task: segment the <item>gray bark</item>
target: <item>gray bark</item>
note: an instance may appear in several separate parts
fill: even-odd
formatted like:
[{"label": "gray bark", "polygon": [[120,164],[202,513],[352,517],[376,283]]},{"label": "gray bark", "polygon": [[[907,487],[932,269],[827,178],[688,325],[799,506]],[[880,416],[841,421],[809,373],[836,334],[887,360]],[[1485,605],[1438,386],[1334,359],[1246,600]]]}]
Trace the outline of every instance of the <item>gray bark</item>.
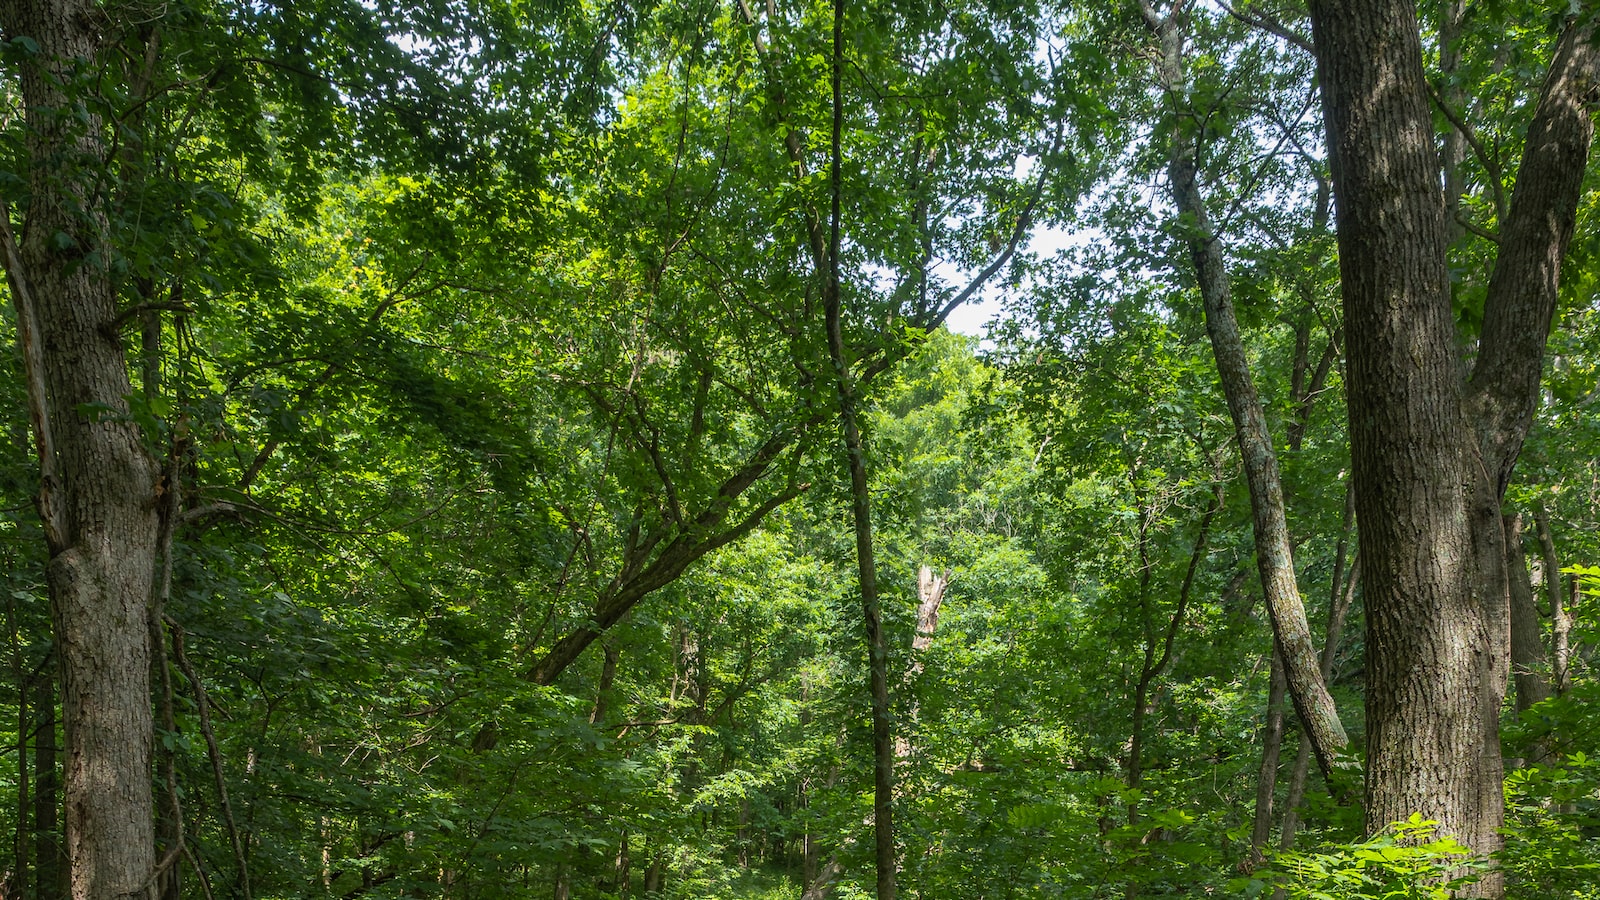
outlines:
[{"label": "gray bark", "polygon": [[30,196],[19,254],[5,254],[14,295],[37,323],[37,359],[44,396],[32,399],[44,414],[36,422],[44,479],[39,500],[51,557],[47,571],[60,662],[65,751],[65,839],[73,900],[101,900],[142,893],[153,870],[153,811],[150,784],[150,655],[146,615],[155,557],[157,470],[126,413],[131,388],[121,339],[107,328],[117,317],[104,193],[109,165],[100,119],[88,97],[103,53],[107,12],[98,4],[84,0],[11,0],[2,10],[11,34],[33,37],[40,51],[20,68],[28,131]]},{"label": "gray bark", "polygon": [[[1509,587],[1500,500],[1532,416],[1559,275],[1571,231],[1593,128],[1586,94],[1600,72],[1590,23],[1568,23],[1532,122],[1490,284],[1477,360],[1470,381],[1462,384],[1446,264],[1445,212],[1414,5],[1398,0],[1312,0],[1311,10],[1335,184],[1348,357],[1349,414],[1367,615],[1367,826],[1372,831],[1415,813],[1440,821],[1440,829],[1482,855],[1498,850],[1504,810],[1498,720],[1509,662]],[[1493,873],[1467,891],[1469,896],[1501,897],[1504,881]]]},{"label": "gray bark", "polygon": [[[1199,185],[1195,138],[1180,126],[1175,129],[1168,170],[1174,201],[1183,220],[1184,235],[1205,309],[1207,327],[1235,431],[1249,487],[1258,568],[1290,697],[1325,773],[1330,773],[1347,747],[1349,740],[1318,668],[1317,657],[1295,575],[1280,473],[1265,415],[1251,375],[1231,297],[1231,290],[1219,239],[1214,233]],[[1143,8],[1147,23],[1161,44],[1160,78],[1170,97],[1182,92],[1182,34],[1173,15],[1162,17],[1146,3]]]}]

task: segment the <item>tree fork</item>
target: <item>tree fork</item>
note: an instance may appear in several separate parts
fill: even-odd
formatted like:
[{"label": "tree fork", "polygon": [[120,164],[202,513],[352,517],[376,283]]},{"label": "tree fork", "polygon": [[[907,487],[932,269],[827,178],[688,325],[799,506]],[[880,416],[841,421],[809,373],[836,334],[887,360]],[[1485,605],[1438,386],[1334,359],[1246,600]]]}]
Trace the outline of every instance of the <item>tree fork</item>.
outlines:
[{"label": "tree fork", "polygon": [[[1498,723],[1509,658],[1509,589],[1501,499],[1536,406],[1541,364],[1594,126],[1590,118],[1600,67],[1592,20],[1568,19],[1531,124],[1486,298],[1484,324],[1471,380],[1462,384],[1449,289],[1446,216],[1415,7],[1398,0],[1314,0],[1310,5],[1335,187],[1348,358],[1349,415],[1368,632],[1367,830],[1419,812],[1480,855],[1498,850],[1504,811]],[[1494,872],[1468,889],[1470,897],[1503,897],[1503,878]]]}]

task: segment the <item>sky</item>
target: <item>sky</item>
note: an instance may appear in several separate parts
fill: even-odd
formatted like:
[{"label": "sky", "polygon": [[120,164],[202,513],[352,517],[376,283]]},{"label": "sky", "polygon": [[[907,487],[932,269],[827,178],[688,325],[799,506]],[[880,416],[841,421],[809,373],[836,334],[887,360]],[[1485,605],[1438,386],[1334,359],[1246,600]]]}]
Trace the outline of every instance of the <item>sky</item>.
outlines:
[{"label": "sky", "polygon": [[[1006,291],[1017,289],[1006,286],[1002,272],[973,299],[954,310],[946,320],[946,325],[951,332],[985,338],[987,325],[1004,314],[1003,296]],[[1100,236],[1099,229],[1082,229],[1075,231],[1057,227],[1038,227],[1030,235],[1027,250],[1040,258],[1047,258],[1066,248],[1080,246]],[[962,277],[949,277],[948,282],[955,285],[964,284]],[[964,277],[972,277],[967,272]]]},{"label": "sky", "polygon": [[946,324],[950,331],[980,338],[984,336],[986,327],[991,320],[1001,314],[1003,310],[999,297],[979,297],[955,309],[946,320]]}]

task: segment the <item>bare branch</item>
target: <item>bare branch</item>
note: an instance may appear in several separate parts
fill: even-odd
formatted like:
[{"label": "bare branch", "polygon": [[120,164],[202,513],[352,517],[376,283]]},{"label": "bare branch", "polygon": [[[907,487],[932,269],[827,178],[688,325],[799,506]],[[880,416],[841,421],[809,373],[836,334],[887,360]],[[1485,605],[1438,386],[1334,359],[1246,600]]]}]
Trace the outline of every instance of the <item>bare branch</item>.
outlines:
[{"label": "bare branch", "polygon": [[[1507,215],[1507,206],[1503,185],[1503,173],[1498,163],[1482,144],[1475,131],[1458,112],[1445,103],[1440,94],[1430,82],[1424,82],[1432,102],[1468,143],[1488,176],[1494,199],[1497,221],[1504,222]],[[1462,220],[1463,225],[1475,233],[1481,233],[1468,223]]]},{"label": "bare branch", "polygon": [[41,479],[37,502],[43,528],[52,553],[66,547],[67,524],[65,520],[66,511],[53,491],[60,483],[48,404],[48,394],[44,379],[44,366],[36,308],[18,247],[10,225],[10,210],[4,200],[0,199],[0,256],[6,270],[16,312],[18,337],[27,382],[28,410],[34,434]]},{"label": "bare branch", "polygon": [[1266,15],[1236,8],[1224,0],[1219,0],[1220,5],[1232,17],[1245,24],[1277,37],[1309,54],[1314,54],[1314,46],[1309,39],[1289,28],[1281,22]]}]

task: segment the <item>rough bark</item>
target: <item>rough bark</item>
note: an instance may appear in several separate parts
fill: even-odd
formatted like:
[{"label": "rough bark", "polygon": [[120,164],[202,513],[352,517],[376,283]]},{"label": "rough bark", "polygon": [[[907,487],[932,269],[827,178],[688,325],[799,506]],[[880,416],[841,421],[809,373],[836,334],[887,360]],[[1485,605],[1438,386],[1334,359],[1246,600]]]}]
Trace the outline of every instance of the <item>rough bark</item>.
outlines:
[{"label": "rough bark", "polygon": [[37,321],[44,418],[35,424],[45,453],[40,504],[49,546],[48,580],[60,663],[62,712],[65,734],[65,838],[74,900],[100,900],[141,892],[152,871],[154,838],[150,776],[151,717],[146,613],[156,546],[156,468],[126,412],[130,385],[121,339],[106,327],[117,315],[109,262],[113,255],[103,205],[108,158],[100,118],[87,98],[103,49],[101,29],[110,27],[101,5],[83,0],[12,0],[3,10],[12,33],[32,37],[40,50],[21,67],[21,87],[26,109],[30,190],[17,272],[6,253],[14,293]]},{"label": "rough bark", "polygon": [[1317,0],[1312,11],[1338,202],[1337,216],[1347,340],[1349,415],[1358,516],[1362,531],[1362,575],[1366,590],[1368,663],[1366,812],[1369,832],[1419,811],[1477,852],[1496,850],[1499,815],[1482,807],[1479,785],[1499,772],[1498,750],[1483,741],[1500,698],[1490,697],[1484,613],[1472,589],[1473,542],[1462,485],[1468,479],[1467,452],[1445,260],[1444,214],[1416,25],[1411,5],[1385,0],[1338,4]]},{"label": "rough bark", "polygon": [[1587,21],[1570,22],[1560,39],[1528,133],[1488,289],[1478,355],[1467,388],[1468,407],[1477,430],[1483,460],[1498,497],[1503,493],[1538,404],[1543,357],[1555,310],[1562,262],[1571,239],[1594,129],[1592,114],[1600,94],[1600,48],[1595,41],[1595,25],[1591,13]]},{"label": "rough bark", "polygon": [[[1348,358],[1349,415],[1367,617],[1368,829],[1420,812],[1479,854],[1499,849],[1503,804],[1497,721],[1509,663],[1508,586],[1500,499],[1533,413],[1542,358],[1592,132],[1588,104],[1597,69],[1591,22],[1568,23],[1532,122],[1491,280],[1476,365],[1469,383],[1461,382],[1446,263],[1445,212],[1414,5],[1396,0],[1312,0],[1311,11],[1335,185]],[[1469,890],[1469,896],[1500,897],[1504,883],[1493,874]]]},{"label": "rough bark", "polygon": [[[1188,248],[1205,311],[1207,328],[1235,430],[1249,488],[1258,568],[1290,697],[1325,774],[1331,772],[1348,745],[1348,738],[1318,668],[1317,656],[1296,579],[1279,469],[1265,415],[1253,381],[1233,305],[1221,243],[1213,231],[1198,181],[1197,148],[1193,135],[1178,126],[1175,130],[1168,170],[1173,198],[1182,219],[1183,239]],[[1160,80],[1175,103],[1182,103],[1182,36],[1179,23],[1171,16],[1158,16],[1147,3],[1143,8],[1147,22],[1161,44]]]}]

